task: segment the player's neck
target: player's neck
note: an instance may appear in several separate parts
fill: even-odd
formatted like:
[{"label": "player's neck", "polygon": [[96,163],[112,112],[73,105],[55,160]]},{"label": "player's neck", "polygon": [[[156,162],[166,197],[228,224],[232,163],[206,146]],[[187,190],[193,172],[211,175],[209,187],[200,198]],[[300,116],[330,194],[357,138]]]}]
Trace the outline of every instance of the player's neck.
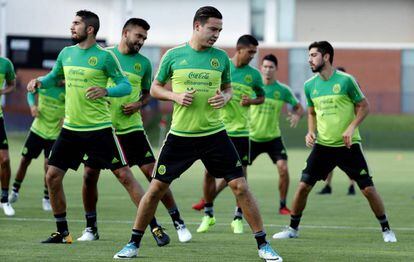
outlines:
[{"label": "player's neck", "polygon": [[188,43],[191,48],[197,51],[202,51],[208,49],[209,47],[204,46],[193,36]]},{"label": "player's neck", "polygon": [[263,81],[264,85],[270,85],[276,82],[277,81],[276,78],[263,78]]},{"label": "player's neck", "polygon": [[319,73],[322,79],[325,80],[325,81],[330,79],[334,73],[335,72],[335,68],[330,65],[328,65]]},{"label": "player's neck", "polygon": [[237,54],[235,55],[231,58],[231,59],[233,63],[237,68],[245,66],[246,64],[242,62]]},{"label": "player's neck", "polygon": [[129,49],[127,45],[123,42],[121,41],[117,47],[117,48],[120,53],[126,55],[124,54],[129,54]]},{"label": "player's neck", "polygon": [[88,37],[87,39],[79,43],[78,44],[79,48],[83,49],[87,49],[96,44],[96,39],[91,37]]}]

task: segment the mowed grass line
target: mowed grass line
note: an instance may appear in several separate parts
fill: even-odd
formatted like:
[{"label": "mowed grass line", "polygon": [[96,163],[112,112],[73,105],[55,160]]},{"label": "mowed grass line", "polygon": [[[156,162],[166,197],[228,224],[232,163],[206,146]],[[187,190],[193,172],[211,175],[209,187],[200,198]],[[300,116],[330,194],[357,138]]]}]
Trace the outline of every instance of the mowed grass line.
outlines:
[{"label": "mowed grass line", "polygon": [[[329,196],[322,196],[315,194],[322,187],[322,183],[317,184],[311,194],[303,217],[300,238],[288,240],[274,240],[270,237],[281,228],[277,226],[269,226],[266,230],[271,243],[287,261],[414,261],[413,237],[414,223],[412,219],[414,202],[412,188],[412,161],[414,153],[406,151],[382,151],[366,151],[367,157],[375,183],[384,200],[392,227],[396,228],[399,243],[383,243],[378,224],[367,203],[359,191],[356,196],[345,196],[349,179],[340,171],[335,171],[333,182],[333,194]],[[22,186],[20,200],[14,205],[16,213],[15,219],[7,219],[0,209],[0,261],[112,261],[112,256],[128,241],[132,224],[136,210],[125,191],[110,172],[102,172],[99,184],[98,222],[101,240],[88,243],[75,242],[71,245],[43,245],[38,243],[55,230],[52,214],[41,210],[42,187],[42,160],[36,160],[29,168],[27,177]],[[227,188],[219,197],[215,204],[215,213],[218,223],[207,233],[198,235],[195,231],[203,213],[191,210],[191,204],[201,197],[203,166],[198,162],[179,179],[172,184],[172,189],[183,217],[193,234],[193,241],[185,244],[179,243],[168,214],[160,203],[156,217],[166,228],[172,240],[169,246],[158,248],[148,231],[145,235],[137,261],[259,261],[254,239],[245,223],[245,234],[235,235],[231,233],[230,225],[234,209],[234,198]],[[276,169],[267,156],[262,155],[249,170],[249,184],[259,204],[265,225],[287,225],[290,217],[277,215],[278,202],[277,177]],[[85,225],[81,222],[84,218],[81,197],[82,167],[76,172],[70,171],[64,181],[68,205],[69,226],[73,237],[77,239]],[[300,172],[309,153],[308,149],[294,150],[288,150],[291,179],[288,203],[290,207],[294,191],[300,178]],[[13,179],[20,157],[20,152],[24,137],[11,136],[10,145]],[[146,188],[148,184],[135,166],[133,170],[141,184]],[[19,222],[18,218],[30,219]]]}]

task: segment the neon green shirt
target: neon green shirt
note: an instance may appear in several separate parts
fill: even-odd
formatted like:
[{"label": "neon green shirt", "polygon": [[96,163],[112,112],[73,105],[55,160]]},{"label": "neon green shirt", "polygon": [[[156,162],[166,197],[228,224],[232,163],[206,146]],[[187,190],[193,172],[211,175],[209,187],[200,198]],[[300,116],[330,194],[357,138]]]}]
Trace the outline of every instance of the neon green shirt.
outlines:
[{"label": "neon green shirt", "polygon": [[[51,140],[55,140],[58,136],[61,129],[61,122],[64,117],[65,109],[65,87],[52,86],[44,89],[37,89],[36,92],[38,95],[38,107],[39,115],[34,120],[30,129],[34,133],[45,139]],[[28,96],[35,96],[35,93],[28,93]]]},{"label": "neon green shirt", "polygon": [[265,98],[265,102],[260,105],[252,105],[250,109],[250,140],[257,142],[267,142],[281,136],[281,133],[279,125],[280,114],[284,104],[287,103],[293,106],[297,106],[298,101],[288,86],[275,80],[274,83],[264,86]]},{"label": "neon green shirt", "polygon": [[230,66],[232,79],[231,84],[233,91],[233,97],[225,106],[221,111],[226,130],[229,136],[234,137],[249,137],[249,107],[240,105],[243,95],[246,95],[250,97],[259,97],[264,95],[262,78],[258,70],[248,65],[241,67],[236,67],[230,59]]},{"label": "neon green shirt", "polygon": [[87,49],[81,49],[77,45],[66,47],[60,52],[55,65],[50,73],[41,80],[42,87],[49,86],[60,78],[64,77],[65,81],[66,94],[65,99],[66,103],[65,110],[65,117],[63,127],[70,130],[79,131],[89,131],[102,129],[112,127],[108,97],[93,100],[86,98],[86,92],[87,88],[95,86],[102,87],[107,87],[108,78],[112,78],[116,84],[130,91],[130,84],[123,74],[118,62],[112,52],[105,50],[97,44],[96,44]]},{"label": "neon green shirt", "polygon": [[[3,88],[3,86],[5,82],[14,80],[16,78],[13,65],[9,59],[2,57],[0,57],[0,88]],[[0,107],[0,117],[3,117],[3,112],[1,106]]]},{"label": "neon green shirt", "polygon": [[191,105],[187,107],[175,103],[173,112],[172,123],[170,132],[175,135],[188,137],[195,136],[207,136],[218,132],[224,130],[224,126],[220,118],[220,111],[215,109],[208,103],[208,99],[214,96],[220,88],[222,84],[230,83],[230,70],[229,59],[226,53],[222,50],[212,47],[202,51],[197,51],[191,48],[188,44],[184,44],[175,48],[168,50],[161,60],[160,67],[156,78],[159,82],[165,83],[171,78],[172,86],[172,91],[176,93],[182,93],[188,91],[195,90],[194,97]]},{"label": "neon green shirt", "polygon": [[[126,134],[134,131],[143,130],[143,124],[140,112],[137,112],[131,115],[125,115],[122,111],[122,106],[139,100],[142,90],[149,90],[152,82],[152,67],[148,58],[138,53],[130,55],[120,53],[117,46],[108,49],[112,51],[119,61],[122,69],[132,86],[132,90],[130,95],[118,98],[110,98],[112,121],[117,134]],[[108,83],[109,86],[113,86],[114,84],[111,78]]]},{"label": "neon green shirt", "polygon": [[[308,107],[314,107],[316,113],[317,129],[317,139],[316,143],[323,145],[336,147],[345,145],[342,138],[343,133],[355,117],[355,104],[360,102],[365,98],[358,84],[351,75],[335,70],[331,78],[325,81],[317,74],[305,82],[305,91]],[[362,141],[357,127],[352,138],[352,143],[356,143]]]}]

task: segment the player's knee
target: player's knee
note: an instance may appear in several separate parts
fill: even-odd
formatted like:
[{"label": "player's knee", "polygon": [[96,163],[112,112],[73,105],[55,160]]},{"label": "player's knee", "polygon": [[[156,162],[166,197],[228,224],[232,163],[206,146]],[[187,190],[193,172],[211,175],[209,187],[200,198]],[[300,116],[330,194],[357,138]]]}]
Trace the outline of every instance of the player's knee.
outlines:
[{"label": "player's knee", "polygon": [[46,182],[48,186],[48,188],[53,188],[60,182],[62,178],[60,174],[53,172],[48,172],[46,175]]},{"label": "player's knee", "polygon": [[0,158],[0,164],[3,168],[4,167],[10,166],[10,159],[8,155],[1,155]]},{"label": "player's knee", "polygon": [[282,165],[278,165],[278,168],[279,174],[281,177],[285,177],[288,176],[288,168],[287,164],[280,164]]},{"label": "player's knee", "polygon": [[239,197],[245,195],[248,190],[248,186],[245,179],[237,179],[233,181],[233,184],[231,180],[229,183],[229,184],[236,197]]}]

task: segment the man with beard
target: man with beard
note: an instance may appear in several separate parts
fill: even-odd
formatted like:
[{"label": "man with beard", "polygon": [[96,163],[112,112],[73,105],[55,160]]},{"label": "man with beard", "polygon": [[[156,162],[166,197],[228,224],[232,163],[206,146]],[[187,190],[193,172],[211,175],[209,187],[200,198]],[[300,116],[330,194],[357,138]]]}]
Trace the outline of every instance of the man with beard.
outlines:
[{"label": "man with beard", "polygon": [[355,181],[368,201],[373,212],[381,225],[384,242],[397,242],[395,235],[390,229],[382,199],[375,188],[361,147],[361,137],[357,128],[369,112],[369,105],[354,77],[346,73],[337,70],[332,66],[334,55],[334,50],[330,43],[323,41],[312,43],[309,47],[309,63],[312,70],[316,74],[311,78],[304,85],[308,108],[308,132],[305,138],[307,146],[312,149],[302,173],[301,179],[294,197],[291,213],[290,226],[283,231],[273,235],[274,239],[294,238],[298,237],[299,223],[310,192],[317,181],[326,179],[327,175],[337,166],[343,170],[349,177]]},{"label": "man with beard", "polygon": [[[149,91],[152,80],[152,69],[150,60],[146,57],[140,54],[139,51],[147,38],[147,32],[151,27],[145,20],[137,18],[131,18],[125,24],[122,31],[122,37],[119,45],[107,49],[114,53],[120,64],[123,71],[126,75],[132,87],[132,91],[130,95],[119,98],[110,98],[111,107],[112,121],[121,146],[128,162],[129,167],[137,165],[141,170],[149,181],[151,181],[151,176],[155,162],[153,152],[144,131],[140,110],[143,106],[147,104],[150,98]],[[87,224],[83,234],[78,240],[81,241],[89,241],[98,239],[96,220],[97,184],[99,173],[95,175],[90,168],[86,168],[84,177],[83,196],[84,206],[86,213]],[[171,191],[168,190],[162,201],[170,214],[177,231],[180,242],[188,242],[191,238],[191,234],[182,220]],[[151,231],[155,240],[159,246],[163,246],[169,243],[168,235],[163,231],[162,227],[158,225],[154,218],[150,223]],[[120,166],[120,162],[114,164],[113,169],[121,168],[128,169],[129,174],[131,172],[130,168]],[[137,196],[131,195],[132,198],[138,197],[138,201],[134,201],[137,205],[143,194],[142,189]],[[108,83],[110,87],[115,84],[110,79]],[[136,180],[132,175],[127,177]]]},{"label": "man with beard", "polygon": [[[82,161],[88,167],[95,170],[112,168],[111,162],[121,162],[123,166],[128,166],[126,162],[115,135],[112,129],[111,114],[106,96],[111,97],[121,97],[131,93],[131,85],[123,74],[118,62],[111,52],[103,49],[96,42],[96,35],[99,29],[99,18],[95,13],[85,10],[77,11],[71,27],[72,39],[79,44],[65,48],[61,51],[51,72],[41,79],[32,79],[27,86],[28,92],[33,92],[38,88],[50,86],[50,83],[64,78],[66,91],[65,100],[65,117],[62,129],[53,147],[49,162],[49,166],[46,176],[46,180],[49,191],[50,200],[58,231],[41,243],[72,243],[72,238],[69,232],[66,217],[66,201],[63,186],[63,179],[66,172],[69,168],[76,170]],[[109,77],[117,84],[113,87],[106,88]]]},{"label": "man with beard", "polygon": [[[235,195],[254,234],[261,258],[277,261],[282,261],[281,257],[274,251],[266,240],[261,217],[256,203],[248,188],[241,166],[241,162],[233,145],[227,135],[220,119],[220,109],[230,100],[232,95],[229,60],[227,54],[223,51],[213,47],[222,29],[222,15],[216,8],[209,6],[198,8],[193,20],[193,33],[189,42],[169,50],[162,58],[156,79],[152,85],[150,93],[157,99],[174,101],[173,120],[170,131],[161,150],[150,185],[139,205],[130,240],[121,251],[115,254],[113,258],[132,258],[137,256],[140,245],[145,229],[156,210],[159,201],[168,189],[171,182],[176,179],[183,173],[198,159],[202,161],[209,173],[215,177],[224,178]],[[172,91],[167,90],[165,86],[170,78],[172,82]]]},{"label": "man with beard", "polygon": [[[226,131],[232,142],[240,158],[244,175],[247,180],[247,166],[249,162],[250,151],[249,138],[249,109],[251,105],[258,105],[264,102],[263,82],[259,71],[251,66],[249,64],[257,52],[258,41],[252,35],[243,35],[238,40],[236,46],[236,53],[230,60],[230,71],[232,78],[231,85],[233,92],[233,98],[221,109],[221,114]],[[204,178],[204,183],[203,187],[205,203],[204,210],[205,215],[203,216],[202,221],[197,230],[200,233],[207,232],[211,226],[215,224],[216,220],[214,216],[213,207],[213,202],[216,197],[227,185],[225,179],[217,179],[217,187],[216,184],[216,179],[206,171]],[[236,235],[243,233],[242,210],[239,206],[236,206],[233,220],[230,225]]]}]

